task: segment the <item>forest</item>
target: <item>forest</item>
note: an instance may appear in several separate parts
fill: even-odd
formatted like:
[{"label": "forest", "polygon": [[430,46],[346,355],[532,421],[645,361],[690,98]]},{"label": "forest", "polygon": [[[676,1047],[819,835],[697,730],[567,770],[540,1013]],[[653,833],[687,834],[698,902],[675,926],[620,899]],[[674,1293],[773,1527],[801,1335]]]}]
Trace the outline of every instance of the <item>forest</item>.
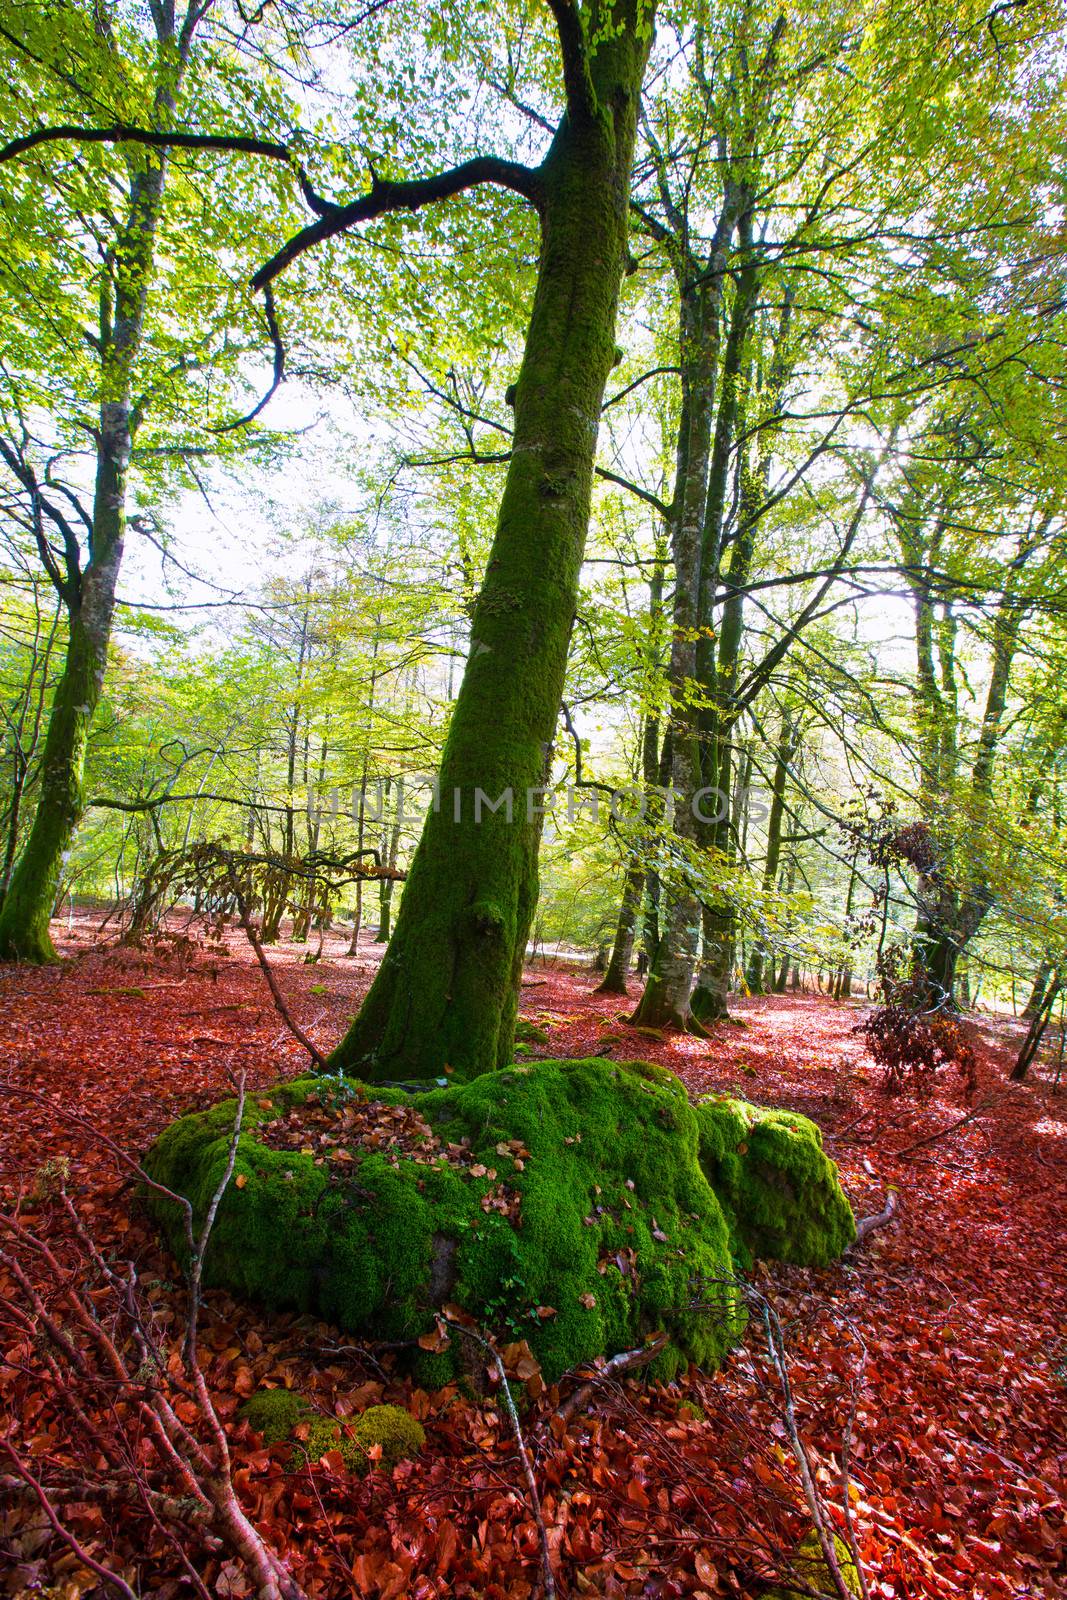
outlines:
[{"label": "forest", "polygon": [[1067,16],[1045,0],[255,0],[0,0],[0,1594],[18,1598],[615,1600],[1051,1600],[1067,1587]]}]

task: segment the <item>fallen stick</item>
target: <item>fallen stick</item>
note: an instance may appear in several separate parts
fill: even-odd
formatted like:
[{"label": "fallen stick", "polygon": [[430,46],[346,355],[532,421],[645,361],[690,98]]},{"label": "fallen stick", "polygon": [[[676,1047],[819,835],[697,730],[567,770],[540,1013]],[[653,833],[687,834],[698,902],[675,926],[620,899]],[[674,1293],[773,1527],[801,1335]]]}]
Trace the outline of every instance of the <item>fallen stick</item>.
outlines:
[{"label": "fallen stick", "polygon": [[487,1353],[495,1368],[510,1421],[527,1487],[530,1507],[538,1532],[541,1557],[541,1587],[544,1600],[556,1600],[557,1594],[552,1567],[551,1552],[530,1452],[525,1441],[502,1359],[493,1344],[475,1328],[457,1320],[442,1310],[438,1315],[441,1322],[476,1341]]},{"label": "fallen stick", "polygon": [[123,987],[103,987],[91,988],[85,991],[88,995],[97,996],[108,996],[112,995],[136,997],[149,990],[175,989],[184,986],[187,980],[183,979],[172,982],[145,982]]},{"label": "fallen stick", "polygon": [[580,1386],[559,1409],[557,1414],[566,1422],[570,1421],[579,1410],[583,1410],[588,1403],[598,1383],[641,1368],[651,1363],[667,1344],[667,1332],[661,1332],[652,1342],[637,1349],[621,1352],[610,1358],[592,1379]]},{"label": "fallen stick", "polygon": [[898,1192],[894,1187],[888,1190],[885,1206],[881,1212],[873,1214],[859,1220],[856,1225],[856,1238],[852,1248],[859,1245],[873,1232],[890,1221],[896,1215],[898,1200]]},{"label": "fallen stick", "polygon": [[991,1099],[980,1102],[964,1115],[946,1127],[929,1134],[898,1150],[888,1153],[895,1158],[904,1158],[914,1151],[927,1145],[938,1141],[971,1121],[994,1103]]}]

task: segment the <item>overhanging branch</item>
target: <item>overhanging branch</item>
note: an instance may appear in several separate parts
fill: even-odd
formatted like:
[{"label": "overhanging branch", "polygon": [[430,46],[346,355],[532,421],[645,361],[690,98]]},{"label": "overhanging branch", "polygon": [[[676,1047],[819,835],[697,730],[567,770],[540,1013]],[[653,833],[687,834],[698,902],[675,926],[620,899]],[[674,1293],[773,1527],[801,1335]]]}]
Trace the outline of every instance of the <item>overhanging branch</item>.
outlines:
[{"label": "overhanging branch", "polygon": [[71,141],[102,144],[132,143],[155,149],[180,149],[252,154],[283,162],[295,173],[308,206],[319,215],[327,215],[336,208],[332,202],[321,197],[312,186],[301,163],[286,143],[252,136],[154,131],[125,124],[115,124],[108,128],[93,128],[67,124],[38,130],[11,140],[0,149],[0,165],[47,143]]},{"label": "overhanging branch", "polygon": [[540,201],[541,187],[538,172],[522,164],[491,156],[480,156],[431,177],[411,180],[383,180],[374,175],[369,193],[345,205],[331,206],[328,212],[293,236],[251,279],[253,289],[264,289],[287,267],[304,252],[360,223],[400,211],[414,212],[430,204],[447,199],[478,186],[493,185],[510,189],[536,205]]}]

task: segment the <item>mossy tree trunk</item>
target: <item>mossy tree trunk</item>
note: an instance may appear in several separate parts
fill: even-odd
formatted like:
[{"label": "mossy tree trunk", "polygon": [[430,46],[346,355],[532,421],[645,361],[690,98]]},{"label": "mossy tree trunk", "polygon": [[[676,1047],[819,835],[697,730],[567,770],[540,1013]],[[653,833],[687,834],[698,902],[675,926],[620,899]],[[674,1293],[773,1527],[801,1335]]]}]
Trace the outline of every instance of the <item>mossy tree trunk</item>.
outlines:
[{"label": "mossy tree trunk", "polygon": [[[4,442],[0,449],[28,498],[40,558],[69,615],[68,641],[63,671],[54,696],[43,751],[39,797],[33,823],[0,907],[0,957],[41,963],[56,959],[48,926],[65,861],[84,810],[84,772],[90,725],[103,690],[114,606],[126,531],[127,474],[140,413],[132,398],[153,266],[155,239],[162,210],[166,170],[165,152],[126,145],[129,178],[125,214],[108,249],[101,269],[99,331],[92,341],[100,359],[95,481],[86,561],[82,557],[77,536],[61,505],[40,488],[31,464]],[[158,47],[152,121],[157,130],[171,122],[200,12],[191,6],[179,28],[172,6],[152,9]],[[45,528],[62,539],[62,558],[50,546]]]},{"label": "mossy tree trunk", "polygon": [[670,730],[670,786],[674,793],[673,832],[680,844],[679,861],[660,910],[661,927],[646,985],[632,1020],[637,1025],[685,1029],[690,1024],[690,997],[698,950],[702,914],[689,859],[699,844],[699,830],[693,804],[702,783],[698,720],[692,699],[697,673],[703,542],[721,332],[720,316],[724,282],[743,193],[728,183],[708,260],[697,267],[686,245],[682,216],[672,218],[673,230],[659,233],[674,267],[679,293],[679,341],[682,393],[671,532],[675,579],[672,640],[668,676],[672,699]]},{"label": "mossy tree trunk", "polygon": [[511,1058],[520,971],[537,898],[542,799],[559,709],[588,523],[595,449],[605,383],[615,359],[616,308],[626,254],[629,193],[638,101],[651,38],[651,6],[630,0],[576,7],[552,0],[561,41],[569,107],[537,176],[541,234],[539,271],[522,366],[516,386],[513,450],[484,581],[474,609],[469,656],[442,758],[438,806],[428,816],[411,865],[392,938],[361,1012],[330,1061],[372,1079],[436,1078],[449,1069],[464,1077],[503,1065]]}]

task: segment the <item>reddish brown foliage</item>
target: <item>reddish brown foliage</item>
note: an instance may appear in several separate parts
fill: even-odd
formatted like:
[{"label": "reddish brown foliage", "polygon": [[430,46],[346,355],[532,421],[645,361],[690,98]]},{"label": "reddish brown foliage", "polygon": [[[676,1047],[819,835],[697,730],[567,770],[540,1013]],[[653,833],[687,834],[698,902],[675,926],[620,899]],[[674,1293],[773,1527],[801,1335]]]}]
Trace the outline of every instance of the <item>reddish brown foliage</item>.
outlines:
[{"label": "reddish brown foliage", "polygon": [[[1067,1575],[1062,1515],[1067,1479],[1064,1416],[1067,1111],[1040,1085],[1004,1086],[1014,1052],[1001,1027],[966,1025],[982,1092],[995,1085],[997,1102],[943,1140],[894,1155],[960,1117],[939,1075],[926,1101],[887,1103],[856,1026],[857,1008],[803,995],[744,1001],[711,1042],[635,1033],[617,998],[589,995],[590,975],[534,972],[523,1012],[550,1034],[534,1054],[648,1056],[673,1067],[696,1092],[727,1089],[811,1114],[825,1129],[857,1213],[880,1209],[888,1184],[901,1187],[901,1214],[849,1260],[821,1273],[779,1268],[756,1275],[785,1320],[801,1430],[832,1498],[861,1339],[870,1352],[852,1445],[853,1515],[877,1600],[1055,1596]],[[355,1350],[335,1330],[307,1320],[263,1314],[212,1293],[203,1320],[202,1357],[217,1408],[230,1430],[242,1502],[312,1596],[531,1598],[540,1552],[504,1408],[410,1389],[388,1353]],[[138,1152],[178,1112],[219,1097],[222,1065],[247,1068],[250,1092],[301,1066],[306,1058],[284,1033],[246,950],[196,957],[186,966],[129,952],[97,952],[78,928],[71,965],[51,971],[0,970],[5,1099],[0,1125],[4,1185],[28,1181],[49,1156],[70,1156],[79,1208],[116,1259],[135,1259],[162,1337],[180,1340],[183,1294],[112,1158],[24,1090],[43,1090]],[[525,1418],[561,1594],[721,1596],[757,1592],[769,1551],[803,1532],[800,1501],[756,1328],[722,1374],[667,1391],[628,1380],[603,1392],[596,1410],[562,1424],[549,1389]],[[324,1410],[345,1417],[382,1398],[408,1404],[425,1423],[430,1445],[419,1461],[357,1480],[322,1466],[290,1475],[284,1447],[264,1451],[235,1416],[242,1399],[263,1383],[297,1385]],[[147,1596],[181,1594],[173,1552],[133,1510],[86,1499],[63,1508],[87,1550],[109,1553]],[[370,974],[338,958],[310,968],[284,946],[270,957],[303,1025],[324,1048],[339,1034]],[[12,1595],[52,1582],[65,1596],[92,1592],[93,1583],[16,1501],[0,1527],[0,1581]],[[27,1361],[0,1367],[2,1411],[42,1472],[78,1469],[49,1389]],[[246,1593],[243,1576],[219,1555],[196,1554],[206,1585],[219,1595]],[[706,1422],[678,1409],[685,1400],[701,1406]]]},{"label": "reddish brown foliage", "polygon": [[889,1094],[910,1090],[925,1098],[932,1090],[936,1073],[951,1065],[962,1078],[966,1099],[972,1100],[977,1086],[977,1056],[957,1018],[931,1005],[930,985],[912,950],[903,946],[889,947],[879,964],[883,1000],[858,1027],[875,1062],[884,1069],[884,1085]]}]

